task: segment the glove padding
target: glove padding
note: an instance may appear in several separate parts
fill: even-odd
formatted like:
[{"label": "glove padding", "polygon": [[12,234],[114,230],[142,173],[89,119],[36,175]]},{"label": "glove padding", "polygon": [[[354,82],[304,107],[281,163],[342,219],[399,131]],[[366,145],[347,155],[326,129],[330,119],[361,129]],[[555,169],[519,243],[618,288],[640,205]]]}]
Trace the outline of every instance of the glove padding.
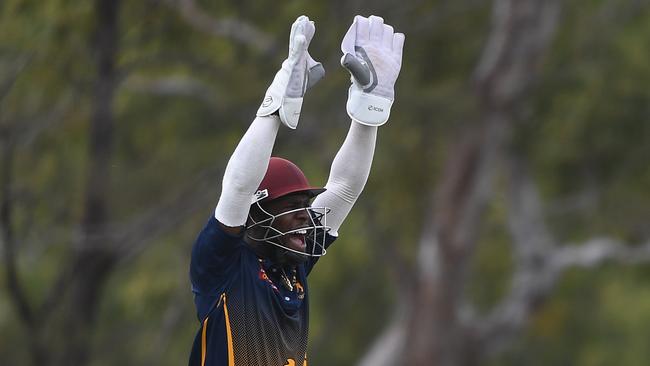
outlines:
[{"label": "glove padding", "polygon": [[387,122],[394,99],[394,86],[401,68],[402,51],[405,38],[403,33],[394,33],[393,27],[384,23],[382,17],[372,16],[368,18],[357,15],[342,41],[341,48],[343,55],[341,59],[341,65],[349,71],[351,75],[352,84],[350,88],[346,108],[349,115],[352,119],[362,124],[372,126],[380,126]]},{"label": "glove padding", "polygon": [[257,116],[269,116],[278,110],[281,121],[289,128],[295,129],[298,125],[304,93],[323,77],[325,72],[322,64],[314,60],[308,53],[308,47],[315,32],[315,24],[304,15],[297,18],[292,25],[289,42],[289,56],[282,64],[281,69],[277,72],[273,81],[267,90],[263,101],[257,112]]}]

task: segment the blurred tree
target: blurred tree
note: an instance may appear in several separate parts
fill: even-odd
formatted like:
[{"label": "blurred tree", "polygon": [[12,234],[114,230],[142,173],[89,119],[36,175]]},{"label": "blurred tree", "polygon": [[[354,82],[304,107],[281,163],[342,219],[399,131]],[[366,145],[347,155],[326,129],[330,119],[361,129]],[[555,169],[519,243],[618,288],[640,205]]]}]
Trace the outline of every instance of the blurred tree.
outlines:
[{"label": "blurred tree", "polygon": [[174,365],[186,362],[196,323],[187,275],[191,241],[214,207],[225,162],[249,122],[266,87],[286,51],[287,24],[303,12],[318,21],[312,54],[323,62],[328,74],[306,101],[300,130],[280,132],[275,153],[297,160],[314,183],[323,183],[331,160],[349,124],[344,108],[348,77],[338,66],[338,45],[354,14],[380,14],[408,37],[391,122],[381,129],[371,180],[343,229],[341,238],[312,275],[310,363],[335,365],[428,364],[578,364],[645,364],[648,336],[641,325],[647,317],[647,267],[595,266],[610,258],[627,264],[645,260],[650,200],[648,196],[650,141],[648,47],[650,8],[648,0],[505,1],[484,2],[472,0],[287,2],[273,8],[251,1],[158,0],[77,2],[66,0],[5,0],[0,3],[0,236],[3,246],[0,306],[0,364]]},{"label": "blurred tree", "polygon": [[[529,164],[513,138],[518,128],[518,120],[527,115],[528,100],[559,19],[560,2],[518,1],[503,0],[493,2],[492,28],[474,75],[475,92],[478,97],[479,122],[468,126],[456,145],[451,147],[430,207],[430,212],[426,212],[424,226],[418,249],[418,271],[404,280],[416,283],[409,296],[395,311],[393,320],[360,364],[365,365],[386,365],[399,364],[472,365],[484,363],[486,358],[514,342],[549,297],[564,272],[573,267],[593,267],[607,260],[635,263],[649,261],[650,242],[646,233],[635,247],[616,239],[595,235],[579,245],[560,245],[546,223],[539,191],[531,176]],[[499,172],[505,173],[506,219],[513,247],[510,287],[485,316],[478,315],[476,307],[467,296],[467,282],[489,204],[492,199],[504,199],[494,195]],[[608,120],[608,125],[620,122]]]},{"label": "blurred tree", "polygon": [[[4,141],[5,153],[3,181],[2,222],[8,285],[13,303],[29,333],[30,354],[34,364],[86,364],[89,356],[89,343],[100,298],[106,279],[117,259],[111,247],[105,227],[108,219],[107,194],[110,179],[109,166],[112,155],[114,130],[113,103],[117,77],[115,67],[117,48],[117,19],[120,1],[107,1],[97,0],[95,4],[96,26],[94,48],[97,76],[93,86],[92,112],[89,144],[87,181],[82,188],[85,192],[84,205],[80,226],[80,238],[71,245],[69,264],[65,265],[51,291],[44,301],[42,307],[36,307],[28,300],[17,273],[15,256],[14,215],[13,173],[15,144],[20,136],[16,136],[19,125],[8,129],[9,138]],[[63,308],[62,315],[57,319],[59,331],[64,329],[67,336],[52,342],[52,335],[46,336],[45,328],[52,312],[55,308]]]}]

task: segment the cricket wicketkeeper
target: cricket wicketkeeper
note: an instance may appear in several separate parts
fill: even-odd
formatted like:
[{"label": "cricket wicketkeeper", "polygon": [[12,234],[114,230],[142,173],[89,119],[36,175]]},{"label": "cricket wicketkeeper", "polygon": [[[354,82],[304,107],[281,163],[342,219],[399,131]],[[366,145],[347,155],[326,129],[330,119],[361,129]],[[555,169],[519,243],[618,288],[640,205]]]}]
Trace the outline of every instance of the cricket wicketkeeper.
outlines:
[{"label": "cricket wicketkeeper", "polygon": [[190,366],[242,365],[285,366],[307,365],[308,323],[308,276],[317,262],[339,235],[339,229],[365,185],[370,171],[378,127],[387,122],[394,97],[394,86],[400,70],[404,35],[396,32],[379,17],[356,17],[343,39],[341,64],[352,75],[346,108],[352,120],[346,139],[334,159],[325,188],[312,186],[299,168],[288,160],[271,155],[278,130],[283,125],[291,129],[297,129],[304,95],[324,74],[324,68],[309,55],[308,47],[315,33],[314,22],[301,15],[292,25],[289,42],[289,53],[268,89],[254,120],[234,151],[227,165],[223,179],[222,191],[214,213],[199,234],[193,247],[190,271],[191,283],[200,327],[195,338],[189,362]]}]

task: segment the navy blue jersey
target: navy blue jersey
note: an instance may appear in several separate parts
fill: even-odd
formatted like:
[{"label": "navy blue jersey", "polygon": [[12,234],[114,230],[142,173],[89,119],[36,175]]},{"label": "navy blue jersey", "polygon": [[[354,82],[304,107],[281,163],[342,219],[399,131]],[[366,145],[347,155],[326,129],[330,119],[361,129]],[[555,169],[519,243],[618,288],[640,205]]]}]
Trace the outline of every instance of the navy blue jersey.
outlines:
[{"label": "navy blue jersey", "polygon": [[[306,356],[308,329],[308,297],[307,276],[319,258],[311,258],[306,263],[295,267],[296,283],[292,292],[280,284],[280,273],[289,271],[266,260],[261,260],[245,242],[242,235],[234,236],[223,231],[215,218],[212,216],[197,238],[193,248],[190,275],[197,315],[201,326],[195,338],[189,362],[190,366],[231,366],[235,365],[296,366],[306,365]],[[336,238],[327,235],[326,246],[330,245]],[[293,277],[293,272],[288,275]]]}]

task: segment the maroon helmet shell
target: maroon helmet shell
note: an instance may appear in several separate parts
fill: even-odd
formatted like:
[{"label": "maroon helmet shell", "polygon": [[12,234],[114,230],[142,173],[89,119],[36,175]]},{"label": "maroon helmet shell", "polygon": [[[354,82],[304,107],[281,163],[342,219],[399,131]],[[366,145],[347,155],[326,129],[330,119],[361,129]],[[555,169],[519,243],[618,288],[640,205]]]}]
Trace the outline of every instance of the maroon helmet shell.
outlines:
[{"label": "maroon helmet shell", "polygon": [[309,194],[312,198],[325,191],[325,188],[315,187],[311,186],[304,174],[298,166],[288,160],[277,157],[271,157],[269,163],[267,170],[263,179],[257,191],[267,190],[268,196],[263,200],[272,200],[289,194],[303,192]]}]

